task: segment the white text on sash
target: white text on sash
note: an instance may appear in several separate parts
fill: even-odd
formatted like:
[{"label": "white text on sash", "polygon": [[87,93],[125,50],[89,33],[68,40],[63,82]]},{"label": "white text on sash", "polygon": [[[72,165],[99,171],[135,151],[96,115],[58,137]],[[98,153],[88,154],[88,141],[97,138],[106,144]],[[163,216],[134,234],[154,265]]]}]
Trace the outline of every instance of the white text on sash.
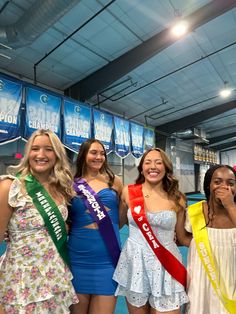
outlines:
[{"label": "white text on sash", "polygon": [[[154,249],[159,248],[159,246],[156,242],[149,227],[148,226],[144,221],[141,225],[141,229],[142,228],[149,239],[150,240],[150,244],[152,245]],[[143,218],[142,216],[138,218],[139,223],[140,222],[144,219]]]},{"label": "white text on sash", "polygon": [[93,195],[85,188],[83,184],[79,184],[78,187],[80,191],[81,191],[88,201],[99,220],[101,220],[106,217],[104,213],[100,210],[100,206]]},{"label": "white text on sash", "polygon": [[44,195],[40,191],[36,193],[37,198],[40,203],[43,207],[48,217],[52,227],[54,230],[54,232],[56,235],[57,240],[60,240],[62,237],[62,232],[57,216],[51,211],[51,207],[49,203],[46,199]]}]

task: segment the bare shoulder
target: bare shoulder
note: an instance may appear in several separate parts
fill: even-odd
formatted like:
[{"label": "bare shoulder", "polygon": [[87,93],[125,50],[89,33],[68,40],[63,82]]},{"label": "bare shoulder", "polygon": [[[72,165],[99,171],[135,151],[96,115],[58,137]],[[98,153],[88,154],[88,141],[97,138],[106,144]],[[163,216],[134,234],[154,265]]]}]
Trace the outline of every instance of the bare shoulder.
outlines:
[{"label": "bare shoulder", "polygon": [[115,175],[113,187],[118,193],[120,195],[121,195],[123,187],[123,184],[120,178],[121,177],[119,177],[116,175]]},{"label": "bare shoulder", "polygon": [[13,181],[13,179],[8,178],[4,178],[6,179],[0,180],[0,194],[2,195],[9,192],[11,185]]},{"label": "bare shoulder", "polygon": [[128,186],[128,185],[127,185],[123,187],[122,191],[122,195],[121,196],[122,200],[128,204],[129,202]]},{"label": "bare shoulder", "polygon": [[10,188],[13,181],[12,179],[7,178],[0,181],[0,211],[1,215],[0,226],[0,242],[3,241],[5,232],[7,229],[8,224],[11,216],[12,214],[12,209],[8,203],[9,193]]},{"label": "bare shoulder", "polygon": [[183,195],[181,195],[181,197],[179,201],[180,206],[181,206],[184,210],[186,207],[187,202],[185,196]]},{"label": "bare shoulder", "polygon": [[13,181],[12,179],[7,178],[0,181],[0,205],[2,206],[6,206],[7,203],[8,205],[8,197],[11,185]]}]

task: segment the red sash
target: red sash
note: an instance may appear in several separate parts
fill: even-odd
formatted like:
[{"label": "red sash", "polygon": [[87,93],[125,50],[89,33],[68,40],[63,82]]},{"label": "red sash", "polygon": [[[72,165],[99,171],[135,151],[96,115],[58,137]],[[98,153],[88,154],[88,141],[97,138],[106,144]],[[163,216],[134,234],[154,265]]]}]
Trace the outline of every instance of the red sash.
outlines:
[{"label": "red sash", "polygon": [[176,280],[186,288],[186,283],[187,273],[185,268],[183,264],[169,251],[164,247],[162,245],[158,240],[153,232],[149,223],[146,217],[144,209],[144,202],[142,190],[142,185],[140,184],[128,185],[130,205],[132,215],[134,220],[138,226],[143,235],[146,239],[151,248],[162,265],[172,277]]}]

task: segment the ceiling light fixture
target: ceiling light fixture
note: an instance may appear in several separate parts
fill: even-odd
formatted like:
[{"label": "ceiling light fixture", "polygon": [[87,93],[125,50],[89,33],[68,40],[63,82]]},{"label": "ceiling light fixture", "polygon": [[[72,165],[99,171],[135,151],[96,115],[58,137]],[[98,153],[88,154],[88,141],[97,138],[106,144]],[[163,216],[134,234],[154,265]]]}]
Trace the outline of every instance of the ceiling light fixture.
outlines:
[{"label": "ceiling light fixture", "polygon": [[188,25],[187,22],[183,20],[179,20],[171,29],[172,35],[173,33],[176,37],[180,37],[184,35],[184,33],[185,35],[188,29]]},{"label": "ceiling light fixture", "polygon": [[224,88],[220,91],[220,95],[222,98],[226,98],[230,96],[232,91],[231,89],[227,87],[228,82],[224,82]]},{"label": "ceiling light fixture", "polygon": [[189,27],[187,22],[182,18],[182,14],[180,10],[175,7],[171,0],[169,0],[169,3],[173,10],[174,15],[175,19],[175,21],[172,27],[171,28],[171,32],[174,36],[179,37],[183,36],[187,32],[188,28]]}]

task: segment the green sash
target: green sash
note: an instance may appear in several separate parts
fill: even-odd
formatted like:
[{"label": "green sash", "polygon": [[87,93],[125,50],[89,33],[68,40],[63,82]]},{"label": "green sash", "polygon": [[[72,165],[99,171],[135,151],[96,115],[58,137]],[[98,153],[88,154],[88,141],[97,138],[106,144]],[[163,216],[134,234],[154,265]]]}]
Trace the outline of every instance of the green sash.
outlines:
[{"label": "green sash", "polygon": [[69,259],[67,251],[67,235],[65,223],[63,218],[57,206],[51,197],[41,184],[31,175],[27,175],[25,182],[26,188],[28,194],[32,199],[33,203],[41,215],[43,219],[49,233],[60,255],[66,264],[69,265]]},{"label": "green sash", "polygon": [[203,212],[203,201],[202,201],[192,205],[188,207],[188,212],[189,216],[192,227],[193,234],[199,256],[202,263],[209,279],[214,289],[222,303],[226,309],[230,314],[236,314],[236,300],[231,300],[226,296],[226,292],[224,288],[220,283],[218,277],[219,269],[216,269],[216,267],[209,240],[207,231],[206,224]]}]

